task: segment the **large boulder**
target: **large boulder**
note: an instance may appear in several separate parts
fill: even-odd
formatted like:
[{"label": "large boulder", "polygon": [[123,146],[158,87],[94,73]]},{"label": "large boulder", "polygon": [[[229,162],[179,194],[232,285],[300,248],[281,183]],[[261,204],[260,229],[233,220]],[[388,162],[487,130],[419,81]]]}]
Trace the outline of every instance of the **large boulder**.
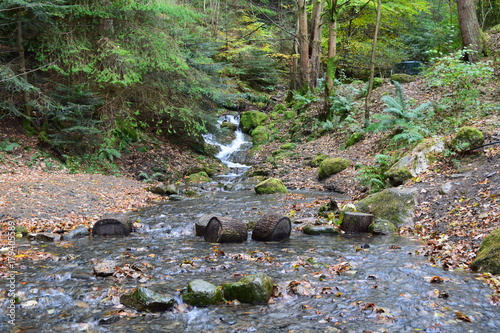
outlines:
[{"label": "large boulder", "polygon": [[243,132],[245,133],[249,133],[258,126],[262,124],[266,119],[267,121],[267,116],[265,113],[258,111],[253,110],[251,111],[244,112],[241,116],[240,121],[240,126]]},{"label": "large boulder", "polygon": [[492,274],[499,275],[500,273],[500,228],[498,228],[485,237],[483,240],[478,253],[474,261],[472,262],[471,267],[474,271],[487,272]]},{"label": "large boulder", "polygon": [[320,163],[318,173],[318,177],[320,180],[325,179],[344,170],[345,169],[350,166],[351,162],[347,159],[338,157],[336,158],[329,158],[324,160]]},{"label": "large boulder", "polygon": [[222,288],[224,293],[224,297],[228,300],[237,300],[243,303],[260,304],[267,303],[272,293],[274,287],[272,278],[262,273],[257,273],[245,277],[236,282],[223,284]]},{"label": "large boulder", "polygon": [[254,189],[257,194],[265,194],[282,193],[286,193],[288,192],[285,186],[281,180],[276,178],[270,178],[268,179],[263,181],[256,185]]},{"label": "large boulder", "polygon": [[120,302],[124,305],[131,307],[139,311],[150,311],[154,312],[161,311],[165,311],[170,309],[174,306],[175,302],[174,298],[169,295],[164,295],[153,291],[144,287],[136,287],[133,292],[129,294],[125,294],[120,297]]},{"label": "large boulder", "polygon": [[438,155],[445,150],[445,139],[440,137],[436,138],[425,139],[414,148],[406,155],[405,155],[392,166],[386,174],[392,182],[396,184],[404,181],[412,177],[414,177],[428,170],[429,166],[437,159]]},{"label": "large boulder", "polygon": [[398,227],[412,224],[413,222],[414,209],[416,202],[416,188],[390,188],[371,195],[356,203],[355,205],[358,212],[373,214],[375,218],[389,221]]},{"label": "large boulder", "polygon": [[251,131],[252,140],[252,144],[255,146],[261,145],[269,141],[270,133],[269,129],[267,127],[263,126],[257,126],[256,128]]},{"label": "large boulder", "polygon": [[452,149],[458,152],[463,152],[467,150],[472,149],[479,146],[483,144],[484,140],[484,137],[482,132],[476,128],[471,126],[465,126],[460,128],[457,133],[450,142],[449,145]]},{"label": "large boulder", "polygon": [[184,302],[191,305],[196,306],[204,306],[217,304],[223,301],[223,296],[221,287],[216,286],[210,283],[200,279],[196,279],[188,283],[187,287],[181,290],[181,296]]}]

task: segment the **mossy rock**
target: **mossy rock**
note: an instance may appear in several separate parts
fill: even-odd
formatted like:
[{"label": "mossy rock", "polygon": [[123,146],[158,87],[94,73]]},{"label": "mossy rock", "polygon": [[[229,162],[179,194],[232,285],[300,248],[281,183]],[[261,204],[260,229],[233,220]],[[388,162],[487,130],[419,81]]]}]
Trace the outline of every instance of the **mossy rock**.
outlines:
[{"label": "mossy rock", "polygon": [[256,185],[254,189],[257,194],[265,194],[282,193],[286,193],[288,192],[285,186],[281,180],[276,178],[270,178],[268,179],[263,181]]},{"label": "mossy rock", "polygon": [[243,132],[245,133],[249,133],[254,129],[259,126],[266,120],[267,120],[267,116],[265,113],[258,111],[253,110],[251,111],[244,112],[241,116],[240,121],[240,126]]},{"label": "mossy rock", "polygon": [[471,267],[472,270],[482,272],[487,272],[492,274],[499,275],[500,273],[500,228],[498,228],[485,237],[482,242],[478,253],[474,261],[472,262]]},{"label": "mossy rock", "polygon": [[356,203],[355,205],[358,212],[374,214],[375,218],[389,221],[398,227],[405,225],[411,225],[413,221],[413,215],[415,203],[415,194],[417,190],[413,188],[390,188],[371,195]]},{"label": "mossy rock", "polygon": [[187,183],[203,183],[210,182],[211,180],[211,179],[206,172],[202,171],[201,172],[195,173],[188,176],[186,180]]},{"label": "mossy rock", "polygon": [[283,144],[280,148],[284,150],[291,150],[295,149],[297,145],[294,143],[285,143],[287,144]]},{"label": "mossy rock", "polygon": [[295,111],[286,111],[284,114],[284,118],[285,120],[289,120],[293,119],[296,115]]},{"label": "mossy rock", "polygon": [[391,186],[396,187],[401,185],[413,177],[411,171],[406,168],[402,167],[398,168],[392,168],[388,170],[385,174]]},{"label": "mossy rock", "polygon": [[375,89],[382,86],[383,84],[383,79],[381,78],[375,77],[373,80],[373,89]]},{"label": "mossy rock", "polygon": [[398,227],[397,227],[391,222],[386,220],[378,219],[375,222],[370,225],[368,229],[370,233],[377,235],[387,235],[396,234],[398,231]]},{"label": "mossy rock", "polygon": [[326,154],[320,153],[316,155],[315,155],[309,163],[310,166],[315,167],[319,167],[322,162],[326,159],[330,157]]},{"label": "mossy rock", "polygon": [[260,304],[267,303],[273,291],[274,287],[272,278],[262,273],[257,273],[245,277],[236,282],[223,284],[222,288],[224,293],[224,297],[228,300],[237,300],[243,303]]},{"label": "mossy rock", "polygon": [[322,161],[319,167],[318,173],[318,177],[320,180],[325,179],[344,170],[351,165],[351,161],[345,158],[329,158]]},{"label": "mossy rock", "polygon": [[463,152],[474,148],[479,146],[483,144],[484,140],[484,136],[482,132],[476,128],[471,126],[465,126],[460,128],[455,136],[451,141],[449,145],[454,150],[458,152]]},{"label": "mossy rock", "polygon": [[234,123],[230,122],[225,121],[227,122],[223,122],[220,124],[220,128],[226,128],[233,132],[236,131],[237,127],[238,126]]},{"label": "mossy rock", "polygon": [[362,132],[356,132],[352,134],[346,142],[344,147],[347,148],[348,148],[363,140],[364,138],[364,133]]},{"label": "mossy rock", "polygon": [[133,292],[129,294],[125,294],[120,297],[120,302],[125,305],[133,308],[139,311],[150,311],[154,312],[159,311],[165,311],[170,309],[174,306],[175,302],[174,298],[169,295],[164,295],[143,287],[137,287]]},{"label": "mossy rock", "polygon": [[269,141],[270,133],[269,129],[264,126],[259,126],[257,127],[251,131],[252,141],[253,145],[258,146],[256,145],[261,145]]},{"label": "mossy rock", "polygon": [[317,226],[318,225],[306,225],[302,230],[304,234],[311,235],[335,235],[339,234],[339,230],[335,227],[330,225],[325,226],[321,225]]},{"label": "mossy rock", "polygon": [[214,285],[206,281],[199,279],[195,279],[188,284],[181,292],[181,296],[184,302],[193,306],[203,306],[214,305],[222,302],[223,300],[222,288]]},{"label": "mossy rock", "polygon": [[416,77],[411,75],[402,73],[397,73],[399,74],[395,74],[391,75],[390,79],[393,81],[394,81],[404,84],[402,83],[407,83],[414,82],[416,79]]}]

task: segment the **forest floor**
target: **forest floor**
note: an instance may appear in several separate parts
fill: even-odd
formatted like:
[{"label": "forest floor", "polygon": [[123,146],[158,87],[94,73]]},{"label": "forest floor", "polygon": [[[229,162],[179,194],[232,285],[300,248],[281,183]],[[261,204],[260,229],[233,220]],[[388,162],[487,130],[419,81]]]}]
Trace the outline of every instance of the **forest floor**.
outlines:
[{"label": "forest floor", "polygon": [[[154,151],[143,154],[136,153],[126,156],[117,162],[125,172],[120,176],[69,172],[64,166],[41,151],[36,137],[25,135],[19,125],[3,120],[0,124],[0,142],[7,140],[20,144],[10,152],[2,152],[0,158],[0,221],[3,225],[0,237],[2,244],[7,244],[7,225],[13,221],[19,230],[30,232],[66,232],[78,226],[90,227],[106,212],[129,212],[167,199],[151,193],[147,188],[151,185],[132,178],[140,172],[152,175],[156,157],[167,154],[171,157],[167,172],[179,174],[199,162],[198,158],[187,150],[175,145],[164,143]],[[500,227],[500,147],[498,143],[452,159],[438,160],[428,171],[403,186],[416,186],[419,190],[418,205],[415,214],[415,227],[401,230],[403,234],[415,236],[422,240],[422,254],[428,256],[431,262],[446,269],[467,269],[474,258],[484,237],[493,230]],[[366,188],[360,184],[356,176],[355,164],[368,165],[374,163],[374,156],[380,152],[384,139],[378,134],[368,135],[363,141],[348,149],[340,149],[345,138],[332,133],[320,137],[314,141],[298,144],[293,156],[284,157],[277,166],[270,167],[277,177],[281,178],[288,188],[337,192],[347,195],[352,202],[367,195]],[[320,182],[317,178],[317,169],[308,166],[309,159],[318,153],[324,153],[332,157],[345,157],[353,161],[352,166],[340,174]],[[470,123],[484,131],[487,143],[499,139],[500,114],[486,119],[479,119]],[[261,164],[284,143],[273,142],[266,145],[252,157],[254,163]],[[404,87],[410,98],[424,101],[426,97],[418,87],[418,82]],[[496,292],[491,301],[500,303],[500,281],[497,277],[485,276]],[[374,98],[374,110],[383,108],[379,97],[393,88],[378,91]],[[45,258],[45,253],[24,253],[22,257],[37,260]],[[449,182],[453,183],[455,189],[447,194],[441,194],[441,186]],[[2,252],[0,262],[0,273],[6,269],[5,256]]]}]

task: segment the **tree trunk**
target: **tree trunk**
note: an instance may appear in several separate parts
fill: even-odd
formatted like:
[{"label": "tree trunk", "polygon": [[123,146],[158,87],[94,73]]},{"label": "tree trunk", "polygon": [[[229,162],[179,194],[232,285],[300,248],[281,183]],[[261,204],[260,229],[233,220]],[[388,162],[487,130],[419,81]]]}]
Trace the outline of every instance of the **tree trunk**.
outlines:
[{"label": "tree trunk", "polygon": [[[28,77],[26,69],[26,61],[24,47],[23,35],[22,14],[22,8],[17,9],[17,42],[18,52],[20,63],[20,71],[22,79],[28,84]],[[32,116],[32,109],[29,104],[30,102],[29,93],[26,88],[23,91],[23,101],[24,103],[23,108],[25,116],[29,118]]]},{"label": "tree trunk", "polygon": [[205,235],[205,231],[209,221],[215,215],[211,214],[205,214],[199,218],[195,223],[195,235],[199,237],[201,237]]},{"label": "tree trunk", "polygon": [[309,81],[311,86],[314,87],[317,85],[317,81],[319,77],[321,61],[321,30],[322,24],[321,15],[323,11],[323,0],[315,0],[313,7],[313,15],[311,25],[311,37],[310,66]]},{"label": "tree trunk", "polygon": [[248,236],[248,230],[246,224],[242,222],[229,217],[221,217],[213,216],[209,221],[206,228],[204,237],[205,241],[209,242],[226,243],[238,243],[246,241]]},{"label": "tree trunk", "polygon": [[381,16],[381,7],[382,5],[381,0],[378,0],[377,7],[377,15],[374,35],[373,40],[371,56],[370,63],[370,77],[368,86],[368,90],[365,102],[365,106],[364,123],[365,128],[369,126],[370,121],[369,100],[371,97],[371,93],[373,88],[374,74],[374,68],[376,48]]},{"label": "tree trunk", "polygon": [[335,59],[337,51],[336,47],[337,39],[337,1],[333,0],[328,11],[328,52],[327,63],[326,78],[327,84],[326,84],[328,95],[329,96],[333,88],[334,81],[335,75],[336,64]]},{"label": "tree trunk", "polygon": [[368,227],[373,223],[374,219],[374,215],[370,214],[362,213],[350,212],[346,212],[340,225],[340,229],[348,233],[365,232],[369,232]]},{"label": "tree trunk", "polygon": [[478,54],[482,51],[481,34],[478,20],[476,11],[475,0],[457,0],[458,16],[462,40],[463,47],[477,52],[468,55],[468,60],[474,62],[478,60]]},{"label": "tree trunk", "polygon": [[254,228],[252,232],[252,239],[258,241],[283,241],[289,238],[291,233],[291,222],[288,217],[277,214],[272,213],[263,216],[257,223]]},{"label": "tree trunk", "polygon": [[299,85],[301,88],[305,86],[309,87],[309,76],[310,71],[309,52],[308,29],[307,21],[306,0],[297,0],[298,10],[298,23],[299,59]]},{"label": "tree trunk", "polygon": [[125,213],[121,213],[110,213],[105,215],[98,221],[94,224],[92,232],[93,235],[102,236],[128,236],[132,230],[133,223],[129,216]]}]

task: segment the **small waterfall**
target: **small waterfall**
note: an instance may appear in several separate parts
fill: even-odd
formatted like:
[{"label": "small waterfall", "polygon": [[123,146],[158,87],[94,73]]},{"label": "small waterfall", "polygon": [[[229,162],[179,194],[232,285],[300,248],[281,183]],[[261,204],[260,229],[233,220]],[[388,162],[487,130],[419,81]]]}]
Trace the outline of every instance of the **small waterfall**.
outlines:
[{"label": "small waterfall", "polygon": [[219,118],[218,123],[218,128],[221,128],[221,123],[228,122],[237,126],[235,133],[235,138],[228,144],[223,144],[216,134],[210,133],[206,134],[203,136],[206,143],[213,145],[219,148],[219,152],[215,156],[224,164],[230,168],[231,172],[232,173],[222,176],[231,180],[241,175],[250,168],[250,166],[243,164],[245,157],[243,153],[249,149],[252,144],[247,138],[248,136],[243,133],[239,127],[239,116],[226,115]]}]

